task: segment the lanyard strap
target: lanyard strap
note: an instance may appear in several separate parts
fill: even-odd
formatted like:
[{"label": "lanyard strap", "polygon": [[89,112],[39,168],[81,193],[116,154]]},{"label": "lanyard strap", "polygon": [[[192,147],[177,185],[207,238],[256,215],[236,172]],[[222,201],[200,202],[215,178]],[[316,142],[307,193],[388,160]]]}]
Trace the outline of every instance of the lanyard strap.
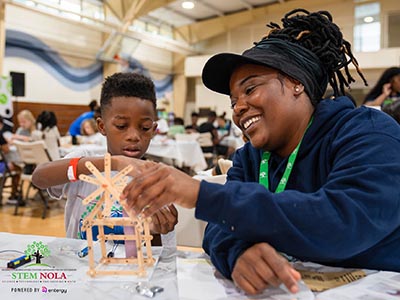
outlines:
[{"label": "lanyard strap", "polygon": [[[274,193],[279,193],[284,191],[290,175],[298,153],[301,144],[303,139],[304,135],[300,141],[289,157],[287,165],[283,175]],[[262,158],[260,165],[259,183],[266,187],[269,191],[269,161],[271,153],[267,151],[263,153]],[[311,118],[306,130],[309,128],[314,118]]]}]

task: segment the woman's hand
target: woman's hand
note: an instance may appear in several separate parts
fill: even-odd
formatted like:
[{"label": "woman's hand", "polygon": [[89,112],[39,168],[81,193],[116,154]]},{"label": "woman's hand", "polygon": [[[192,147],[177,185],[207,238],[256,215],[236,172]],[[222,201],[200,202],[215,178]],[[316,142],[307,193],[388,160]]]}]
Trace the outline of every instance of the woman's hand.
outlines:
[{"label": "woman's hand", "polygon": [[200,186],[200,181],[193,179],[188,175],[172,167],[159,163],[154,163],[145,165],[141,163],[134,162],[135,167],[137,167],[137,173],[126,187],[121,195],[121,200],[127,202],[128,209],[132,209],[134,214],[140,214],[146,217],[151,216],[164,206],[174,203],[186,208],[194,208],[197,201],[197,197]]},{"label": "woman's hand", "polygon": [[259,294],[270,285],[277,287],[282,283],[287,287],[290,292],[294,293],[298,292],[297,282],[301,279],[301,275],[295,270],[291,266],[286,259],[279,254],[268,243],[258,243],[247,249],[237,260],[232,273],[232,278],[236,285],[248,294]]},{"label": "woman's hand", "polygon": [[386,97],[390,96],[392,92],[391,83],[388,83],[384,84],[382,88],[382,92]]},{"label": "woman's hand", "polygon": [[126,166],[130,165],[134,166],[133,167],[132,171],[127,175],[134,177],[133,178],[137,177],[141,174],[141,170],[144,170],[149,167],[157,164],[156,162],[148,161],[135,158],[128,157],[123,155],[113,155],[112,157],[111,155],[112,163],[112,170],[120,171],[124,169]]}]

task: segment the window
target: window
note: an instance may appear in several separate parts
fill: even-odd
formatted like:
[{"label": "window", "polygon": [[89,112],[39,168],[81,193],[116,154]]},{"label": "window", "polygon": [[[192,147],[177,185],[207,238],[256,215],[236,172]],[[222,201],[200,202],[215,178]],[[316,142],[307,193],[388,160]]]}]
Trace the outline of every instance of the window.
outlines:
[{"label": "window", "polygon": [[355,19],[354,36],[353,45],[356,52],[366,52],[377,51],[381,48],[380,43],[381,38],[380,35],[381,28],[380,19],[380,3],[375,2],[371,3],[357,5],[355,7]]}]

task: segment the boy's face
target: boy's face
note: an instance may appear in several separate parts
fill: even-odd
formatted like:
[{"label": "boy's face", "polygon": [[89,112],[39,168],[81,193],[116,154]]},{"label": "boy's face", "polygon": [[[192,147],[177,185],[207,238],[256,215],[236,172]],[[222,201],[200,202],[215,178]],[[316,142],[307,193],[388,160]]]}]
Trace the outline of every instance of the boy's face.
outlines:
[{"label": "boy's face", "polygon": [[152,101],[144,100],[134,97],[116,97],[111,100],[110,106],[106,108],[101,118],[96,119],[99,130],[107,139],[108,152],[112,155],[122,155],[137,158],[141,158],[147,150],[151,139],[154,136],[157,125],[155,121],[155,112]]}]

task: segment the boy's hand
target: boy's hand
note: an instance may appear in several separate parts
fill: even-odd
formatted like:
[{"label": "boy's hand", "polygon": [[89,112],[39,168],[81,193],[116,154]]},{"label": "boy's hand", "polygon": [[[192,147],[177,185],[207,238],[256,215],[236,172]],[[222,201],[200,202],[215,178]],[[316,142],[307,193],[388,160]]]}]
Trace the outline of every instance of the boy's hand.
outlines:
[{"label": "boy's hand", "polygon": [[274,286],[278,286],[282,283],[287,287],[290,292],[294,293],[298,292],[297,281],[301,280],[301,275],[295,270],[291,266],[286,259],[279,254],[267,243],[258,243],[247,249],[237,260],[232,273],[232,278],[236,285],[248,294],[259,294],[270,285]]},{"label": "boy's hand", "polygon": [[167,206],[162,208],[154,214],[152,216],[152,221],[150,225],[150,229],[151,233],[156,233],[165,234],[174,230],[174,228],[178,221],[178,212],[174,205],[169,205]]}]

